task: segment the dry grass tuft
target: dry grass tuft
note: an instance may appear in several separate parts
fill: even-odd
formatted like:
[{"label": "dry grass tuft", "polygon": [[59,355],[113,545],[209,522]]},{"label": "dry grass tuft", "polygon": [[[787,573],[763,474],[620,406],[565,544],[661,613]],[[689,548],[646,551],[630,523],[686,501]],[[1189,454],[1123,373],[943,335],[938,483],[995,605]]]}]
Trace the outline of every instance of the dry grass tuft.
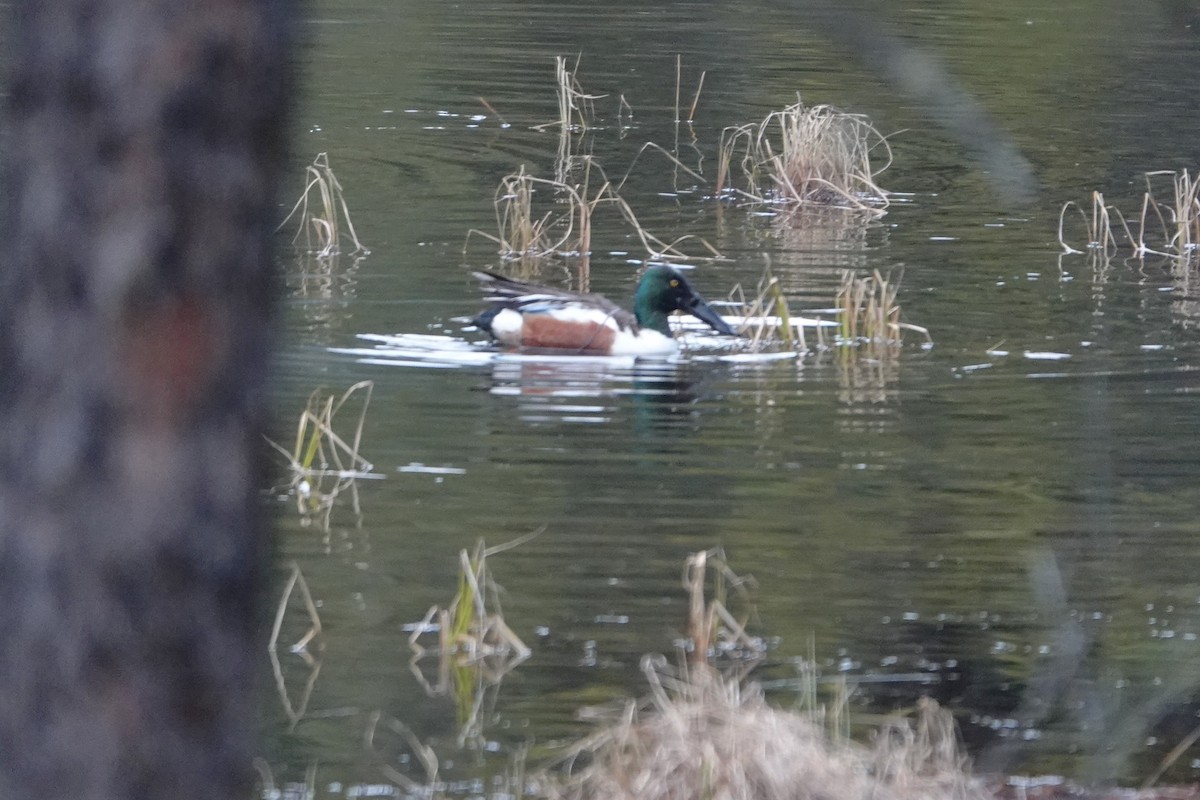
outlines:
[{"label": "dry grass tuft", "polygon": [[[874,180],[891,163],[891,152],[887,141],[864,116],[846,113],[827,105],[806,106],[799,100],[795,104],[770,114],[760,123],[726,128],[721,138],[716,186],[718,195],[729,192],[755,203],[773,202],[796,207],[833,207],[881,215],[887,207],[887,194]],[[880,148],[885,156],[883,165],[877,168],[872,163],[872,156]],[[744,184],[735,188],[734,169],[740,168]]]},{"label": "dry grass tuft", "polygon": [[[877,270],[867,277],[859,277],[851,270],[843,270],[841,282],[834,299],[837,312],[836,345],[850,357],[861,349],[870,360],[892,359],[899,354],[904,330],[918,331],[924,338],[926,347],[933,344],[927,328],[899,321],[901,310],[897,300],[900,277],[883,276]],[[791,311],[781,285],[768,264],[751,300],[738,284],[729,296],[741,309],[726,317],[749,342],[750,349],[757,350],[780,346],[804,352],[808,351],[806,328],[814,328],[816,335],[816,349],[828,349],[824,320],[801,317]]]},{"label": "dry grass tuft", "polygon": [[[1065,231],[1068,212],[1074,207],[1082,220],[1087,240],[1085,249],[1103,260],[1114,257],[1127,247],[1132,258],[1144,259],[1148,256],[1166,258],[1177,262],[1192,263],[1200,246],[1200,180],[1184,170],[1180,172],[1170,171],[1157,171],[1145,173],[1146,188],[1137,220],[1133,225],[1119,209],[1106,203],[1103,194],[1092,191],[1090,215],[1075,201],[1066,202],[1060,212],[1058,239],[1065,254],[1076,254],[1084,252],[1068,244]],[[1165,182],[1170,185],[1165,192],[1160,185]],[[1168,200],[1159,200],[1162,195],[1169,196]]]},{"label": "dry grass tuft", "polygon": [[[294,217],[297,221],[297,229],[292,241],[297,247],[303,236],[303,250],[323,260],[342,254],[343,237],[348,237],[351,248],[348,255],[369,254],[368,250],[359,240],[354,229],[342,187],[329,165],[328,155],[323,152],[317,155],[312,164],[307,167],[307,183],[301,196],[279,227],[283,229]],[[316,202],[310,203],[310,197],[315,194]]]},{"label": "dry grass tuft", "polygon": [[650,685],[650,697],[641,704],[630,704],[603,729],[571,749],[563,761],[565,776],[556,780],[543,775],[539,787],[548,797],[659,800],[706,798],[740,800],[982,800],[984,793],[973,785],[964,767],[949,714],[928,700],[918,714],[915,726],[896,720],[881,732],[873,749],[829,737],[820,726],[799,714],[770,707],[757,687],[724,677],[709,667],[695,666],[683,672],[669,670],[662,659],[644,658],[643,671]]},{"label": "dry grass tuft", "polygon": [[910,330],[923,334],[927,344],[933,344],[928,329],[900,321],[900,307],[897,300],[902,273],[893,279],[891,273],[884,277],[877,269],[867,277],[859,277],[851,270],[843,270],[841,284],[836,295],[835,304],[839,311],[838,317],[839,323],[838,334],[842,344],[864,344],[880,350],[880,355],[900,347],[903,330]]}]

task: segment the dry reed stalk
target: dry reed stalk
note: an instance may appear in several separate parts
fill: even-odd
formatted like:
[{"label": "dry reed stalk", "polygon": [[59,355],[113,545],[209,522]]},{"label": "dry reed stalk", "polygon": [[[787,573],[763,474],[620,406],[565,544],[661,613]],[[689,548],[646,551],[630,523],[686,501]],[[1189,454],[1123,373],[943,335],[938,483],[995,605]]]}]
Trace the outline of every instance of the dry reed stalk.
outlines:
[{"label": "dry reed stalk", "polygon": [[[1087,240],[1086,250],[1104,262],[1120,253],[1123,247],[1128,247],[1130,256],[1143,260],[1149,255],[1188,265],[1192,263],[1200,244],[1200,184],[1187,170],[1179,171],[1155,171],[1144,173],[1146,186],[1135,228],[1118,209],[1106,203],[1099,191],[1092,191],[1090,217],[1076,201],[1067,201],[1060,210],[1058,241],[1065,254],[1084,253],[1067,242],[1065,219],[1069,211],[1074,209],[1082,219]],[[1169,178],[1170,200],[1160,200],[1155,186],[1156,179]],[[1118,240],[1117,230],[1124,236]]]},{"label": "dry reed stalk", "polygon": [[554,121],[533,126],[533,130],[543,131],[552,128],[557,128],[559,134],[555,165],[555,180],[565,184],[579,157],[576,153],[580,135],[590,130],[595,114],[594,101],[608,96],[587,94],[576,77],[580,60],[577,56],[574,69],[568,69],[566,57],[555,56],[555,76],[558,116]]},{"label": "dry reed stalk", "polygon": [[750,349],[755,350],[778,344],[803,352],[808,350],[804,325],[799,322],[795,322],[780,282],[773,274],[769,262],[757,284],[754,299],[748,300],[741,285],[735,285],[729,297],[740,306],[737,313],[743,321],[738,330],[741,335],[749,339]]},{"label": "dry reed stalk", "polygon": [[623,138],[628,129],[632,127],[634,114],[632,107],[622,93],[619,98],[617,116],[618,130]]},{"label": "dry reed stalk", "polygon": [[[295,245],[303,234],[305,252],[312,253],[319,259],[328,259],[341,253],[342,229],[343,224],[353,246],[349,254],[369,254],[356,235],[345,198],[343,188],[330,167],[327,153],[322,152],[317,155],[312,164],[306,168],[307,182],[301,196],[278,228],[282,228],[295,216],[299,224],[292,241]],[[317,210],[310,212],[310,195],[315,192],[320,202]]]},{"label": "dry reed stalk", "polygon": [[[726,656],[735,655],[739,662],[753,664],[765,652],[762,643],[747,634],[746,626],[753,611],[747,609],[739,619],[728,610],[729,592],[733,590],[744,602],[749,603],[749,589],[755,585],[753,578],[737,576],[728,565],[723,549],[716,549],[694,553],[685,560],[682,584],[689,597],[689,609],[687,625],[688,650],[687,655],[689,663],[708,666],[719,654]],[[711,599],[706,599],[706,585],[712,580]]]}]

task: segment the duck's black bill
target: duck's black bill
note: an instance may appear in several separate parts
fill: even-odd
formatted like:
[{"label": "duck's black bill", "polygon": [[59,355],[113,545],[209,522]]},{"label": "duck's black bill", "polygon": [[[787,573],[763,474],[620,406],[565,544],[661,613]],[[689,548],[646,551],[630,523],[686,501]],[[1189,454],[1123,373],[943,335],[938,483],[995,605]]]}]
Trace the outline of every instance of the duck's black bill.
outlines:
[{"label": "duck's black bill", "polygon": [[698,295],[694,295],[685,308],[688,312],[704,322],[719,333],[724,335],[735,336],[739,335]]}]

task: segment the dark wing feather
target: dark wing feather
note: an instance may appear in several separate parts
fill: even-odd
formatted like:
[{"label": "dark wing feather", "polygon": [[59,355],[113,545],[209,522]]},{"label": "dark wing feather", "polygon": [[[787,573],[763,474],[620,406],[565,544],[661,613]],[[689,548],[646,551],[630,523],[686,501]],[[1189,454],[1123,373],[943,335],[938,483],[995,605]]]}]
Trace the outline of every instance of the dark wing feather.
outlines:
[{"label": "dark wing feather", "polygon": [[477,271],[472,274],[479,280],[485,301],[495,306],[530,313],[568,307],[585,308],[603,311],[613,319],[621,329],[637,331],[639,327],[634,314],[620,307],[601,295],[578,293],[552,287],[515,280],[488,271]]}]

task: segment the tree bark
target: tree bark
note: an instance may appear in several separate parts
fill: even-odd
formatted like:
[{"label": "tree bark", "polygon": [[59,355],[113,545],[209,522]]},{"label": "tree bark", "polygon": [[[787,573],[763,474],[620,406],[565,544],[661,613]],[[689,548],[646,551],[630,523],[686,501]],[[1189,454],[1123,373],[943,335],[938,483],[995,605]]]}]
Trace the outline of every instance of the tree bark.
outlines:
[{"label": "tree bark", "polygon": [[290,78],[288,2],[274,0],[20,0],[15,11],[13,66],[7,104],[7,257],[0,269],[0,798],[231,798],[249,795],[256,729],[255,642],[267,540],[258,499],[260,437],[271,318],[273,194],[284,151],[284,107]]}]

